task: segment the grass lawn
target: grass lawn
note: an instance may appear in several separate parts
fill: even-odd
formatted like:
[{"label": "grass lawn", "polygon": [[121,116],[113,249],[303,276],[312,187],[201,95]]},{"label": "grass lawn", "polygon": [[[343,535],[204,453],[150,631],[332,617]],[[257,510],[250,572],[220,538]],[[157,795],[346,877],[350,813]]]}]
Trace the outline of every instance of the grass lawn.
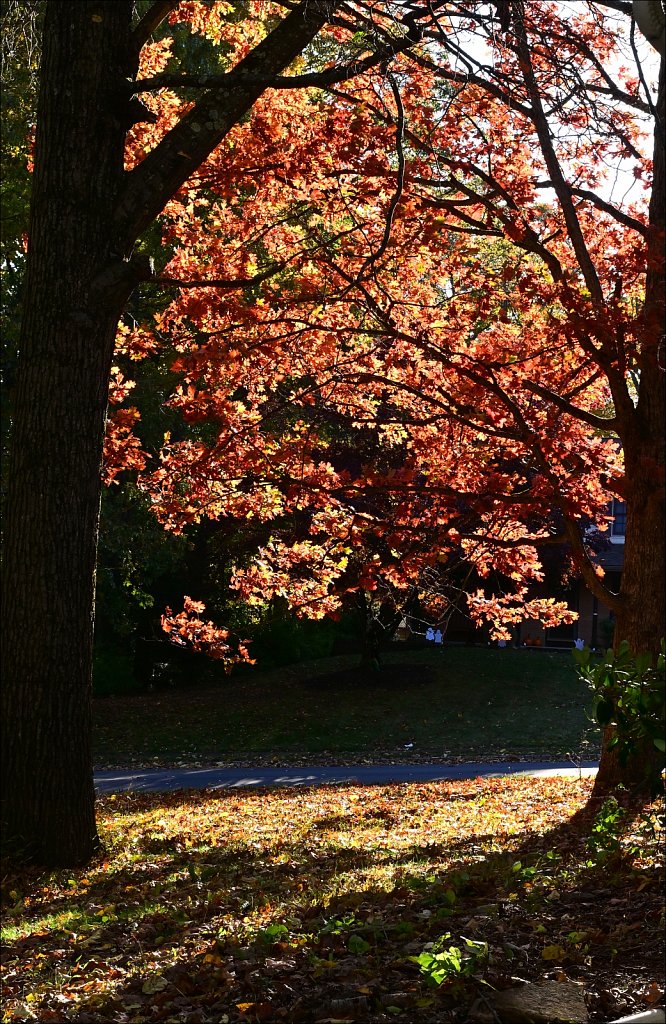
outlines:
[{"label": "grass lawn", "polygon": [[596,817],[596,829],[578,813],[589,793],[589,780],[513,778],[413,785],[215,793],[123,794],[99,800],[98,817],[105,853],[84,869],[49,872],[6,864],[2,870],[3,930],[3,1020],[88,1024],[226,1024],[403,1021],[407,1024],[461,1024],[478,1001],[521,980],[582,983],[592,1024],[654,1005],[663,995],[663,872],[657,807],[641,812],[609,806]]},{"label": "grass lawn", "polygon": [[114,766],[177,762],[212,763],[257,758],[342,758],[355,756],[387,760],[509,758],[537,756],[590,758],[598,753],[598,734],[587,718],[588,691],[577,678],[570,653],[447,646],[441,650],[391,651],[380,674],[358,670],[356,656],[331,658],[264,672],[246,670],[223,677],[212,687],[96,699],[95,704],[95,764]]}]

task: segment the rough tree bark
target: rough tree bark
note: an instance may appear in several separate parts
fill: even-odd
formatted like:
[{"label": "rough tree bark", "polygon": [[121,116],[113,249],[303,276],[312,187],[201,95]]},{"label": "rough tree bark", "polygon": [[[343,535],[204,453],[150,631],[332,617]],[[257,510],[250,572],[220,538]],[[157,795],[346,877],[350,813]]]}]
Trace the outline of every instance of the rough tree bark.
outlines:
[{"label": "rough tree bark", "polygon": [[[130,258],[135,241],[169,199],[251,107],[272,76],[281,73],[316,35],[335,7],[334,0],[303,1],[234,69],[241,74],[224,88],[206,92],[141,165],[129,174],[123,171],[124,138],[132,122],[131,87],[145,33],[141,25],[131,33],[132,0],[50,0],[44,30],[28,261],[17,382],[14,398],[3,568],[2,818],[6,837],[15,839],[38,860],[51,866],[86,863],[99,846],[95,823],[91,749],[91,692],[95,570],[108,383],[118,318],[135,284],[149,272]],[[165,17],[174,4],[155,3],[156,17]]]},{"label": "rough tree bark", "polygon": [[97,846],[91,766],[91,684],[94,582],[100,495],[100,468],[109,375],[121,295],[114,301],[91,293],[96,273],[112,260],[112,198],[123,180],[123,144],[127,127],[113,104],[112,85],[122,79],[131,33],[131,3],[48,4],[45,22],[28,259],[10,459],[3,580],[3,713],[2,768],[4,791],[3,817],[10,830],[51,863],[75,863],[88,859]]}]

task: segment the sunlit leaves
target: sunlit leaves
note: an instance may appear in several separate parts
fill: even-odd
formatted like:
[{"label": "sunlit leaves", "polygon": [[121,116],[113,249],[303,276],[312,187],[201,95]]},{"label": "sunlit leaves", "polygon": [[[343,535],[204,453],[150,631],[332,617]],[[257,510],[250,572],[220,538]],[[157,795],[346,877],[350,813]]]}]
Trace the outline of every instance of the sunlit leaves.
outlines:
[{"label": "sunlit leaves", "polygon": [[[395,58],[405,119],[399,151],[395,133],[398,108],[387,77],[375,68],[329,90],[268,90],[167,207],[162,224],[170,279],[187,284],[150,323],[122,327],[118,351],[133,360],[163,344],[181,354],[172,369],[181,377],[168,402],[189,429],[165,445],[140,478],[161,523],[177,533],[204,518],[254,519],[276,527],[252,566],[240,566],[235,585],[250,603],[277,594],[308,615],[331,613],[357,588],[406,594],[424,583],[433,566],[465,562],[473,578],[470,612],[504,637],[523,604],[548,627],[571,616],[565,606],[537,599],[530,589],[542,579],[540,544],[553,541],[554,521],[602,523],[608,493],[623,474],[614,433],[604,426],[639,355],[638,307],[645,268],[646,197],[615,205],[597,200],[607,169],[623,156],[643,175],[641,103],[633,93],[611,95],[597,83],[618,44],[616,24],[586,16],[572,18],[536,0],[525,14],[532,68],[575,214],[553,195],[522,60],[507,34],[498,36],[485,4],[451,5],[428,25],[428,46]],[[229,68],[265,31],[274,7],[184,4],[174,13],[220,49],[220,63]],[[368,41],[339,27],[326,31],[303,63],[329,63]],[[170,92],[151,97],[162,122],[136,127],[132,145],[150,148],[175,114]],[[464,49],[473,34],[493,60],[462,77],[457,47]],[[145,50],[143,75],[165,68],[169,44],[163,40]],[[375,14],[387,32],[393,10],[378,4]],[[602,298],[591,301],[591,273],[599,280]],[[587,258],[570,232],[576,217]],[[366,517],[361,530],[347,524],[361,510]],[[220,288],[192,286],[217,279]],[[400,161],[405,177],[396,194]]]},{"label": "sunlit leaves", "polygon": [[[26,1006],[39,1022],[86,1014],[92,1024],[116,1018],[129,1022],[177,1020],[184,1012],[241,1022],[250,1012],[256,1019],[308,1021],[339,1000],[356,999],[356,1019],[371,1019],[378,1006],[399,1005],[406,1020],[420,1021],[446,1011],[453,992],[457,1006],[470,1004],[480,984],[498,985],[519,967],[521,977],[539,977],[550,963],[585,974],[594,988],[612,949],[614,978],[622,968],[623,940],[659,913],[658,859],[660,839],[654,814],[626,815],[616,844],[628,857],[615,879],[589,865],[588,826],[568,822],[587,797],[589,782],[574,780],[477,779],[464,782],[392,787],[299,789],[233,793],[118,794],[100,802],[100,828],[106,847],[104,858],[83,872],[4,874],[4,1019],[20,1019]],[[639,976],[646,991],[653,980],[658,948],[645,939]]]}]

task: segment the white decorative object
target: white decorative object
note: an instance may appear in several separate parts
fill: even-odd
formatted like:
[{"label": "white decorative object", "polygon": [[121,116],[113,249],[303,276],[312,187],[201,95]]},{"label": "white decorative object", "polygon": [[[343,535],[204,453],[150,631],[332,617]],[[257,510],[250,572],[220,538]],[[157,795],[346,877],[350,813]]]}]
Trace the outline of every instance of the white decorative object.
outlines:
[{"label": "white decorative object", "polygon": [[650,1010],[644,1011],[618,1019],[612,1024],[666,1024],[666,1013],[664,1008],[656,1008]]}]

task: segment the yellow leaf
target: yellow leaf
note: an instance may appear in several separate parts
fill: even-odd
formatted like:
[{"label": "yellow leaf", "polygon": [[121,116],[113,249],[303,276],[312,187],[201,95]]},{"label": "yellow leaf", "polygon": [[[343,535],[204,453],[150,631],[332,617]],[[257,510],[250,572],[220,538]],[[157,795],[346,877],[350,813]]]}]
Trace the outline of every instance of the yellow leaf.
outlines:
[{"label": "yellow leaf", "polygon": [[558,960],[562,959],[566,956],[566,952],[560,945],[548,945],[542,951],[542,958],[545,960]]}]

